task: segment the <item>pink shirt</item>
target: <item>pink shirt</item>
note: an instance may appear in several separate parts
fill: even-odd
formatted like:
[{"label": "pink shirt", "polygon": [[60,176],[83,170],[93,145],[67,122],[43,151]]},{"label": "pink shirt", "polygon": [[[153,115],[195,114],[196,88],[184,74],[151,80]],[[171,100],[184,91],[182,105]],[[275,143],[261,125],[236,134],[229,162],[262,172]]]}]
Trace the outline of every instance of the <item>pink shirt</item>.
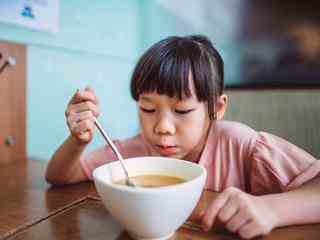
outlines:
[{"label": "pink shirt", "polygon": [[[231,186],[236,187],[246,192],[257,195],[270,193],[283,192],[293,189],[311,180],[320,174],[320,162],[308,153],[283,139],[268,133],[262,132],[258,132],[243,124],[235,122],[225,121],[217,121],[213,123],[208,136],[206,144],[200,158],[196,161],[207,169],[207,174],[206,188],[215,191],[222,191],[226,188]],[[155,155],[155,154],[144,140],[141,134],[134,137],[123,141],[114,141],[124,158]],[[108,162],[116,160],[116,157],[108,146],[104,146],[90,153],[80,160],[84,171],[90,180],[92,178],[92,173],[95,168]]]}]

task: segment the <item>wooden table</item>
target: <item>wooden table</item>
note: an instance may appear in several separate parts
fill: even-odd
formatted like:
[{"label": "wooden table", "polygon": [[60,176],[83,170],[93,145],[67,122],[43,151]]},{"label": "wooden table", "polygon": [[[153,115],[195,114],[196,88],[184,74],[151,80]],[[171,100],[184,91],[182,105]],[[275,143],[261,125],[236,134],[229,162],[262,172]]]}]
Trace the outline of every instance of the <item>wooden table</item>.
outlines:
[{"label": "wooden table", "polygon": [[[61,187],[52,187],[45,182],[44,177],[44,171],[46,164],[43,162],[29,160],[31,161],[11,164],[0,164],[0,239],[34,239],[44,239],[48,240],[53,239],[66,239],[70,240],[77,239],[109,239],[126,240],[130,238],[127,234],[113,219],[105,209],[96,192],[93,183],[84,183]],[[259,239],[269,240],[284,239],[306,239],[311,240],[320,239],[320,224],[308,225],[289,227],[275,230],[269,235]],[[171,239],[176,240],[190,240],[188,239],[203,240],[208,239],[215,240],[225,240],[238,239],[237,235],[232,235],[222,228],[206,233],[198,230],[195,224],[186,223],[181,227]],[[203,196],[199,204],[197,209],[204,207],[210,199],[216,196],[216,193],[206,192]]]}]

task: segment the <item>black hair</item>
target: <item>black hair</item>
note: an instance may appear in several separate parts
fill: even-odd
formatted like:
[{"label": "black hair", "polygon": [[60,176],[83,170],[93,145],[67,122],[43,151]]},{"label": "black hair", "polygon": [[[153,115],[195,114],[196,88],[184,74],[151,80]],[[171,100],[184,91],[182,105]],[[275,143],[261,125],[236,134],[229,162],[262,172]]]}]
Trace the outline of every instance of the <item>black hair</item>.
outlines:
[{"label": "black hair", "polygon": [[218,96],[223,95],[224,79],[224,64],[222,58],[211,42],[207,37],[200,35],[193,35],[183,37],[175,36],[169,37],[158,42],[152,46],[142,55],[134,69],[131,80],[131,94],[134,100],[139,101],[139,94],[152,92],[156,91],[159,94],[163,94],[169,97],[175,97],[180,100],[191,95],[189,84],[189,75],[191,72],[193,80],[197,99],[201,102],[206,102],[208,105],[208,111],[210,119],[216,119],[215,104]]}]

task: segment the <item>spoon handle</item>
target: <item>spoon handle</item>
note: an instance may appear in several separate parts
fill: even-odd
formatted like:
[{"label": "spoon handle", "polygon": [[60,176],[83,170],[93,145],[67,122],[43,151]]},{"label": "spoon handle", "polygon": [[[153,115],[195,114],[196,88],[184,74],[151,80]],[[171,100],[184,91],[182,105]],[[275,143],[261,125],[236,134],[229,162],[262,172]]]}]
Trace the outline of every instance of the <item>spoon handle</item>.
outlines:
[{"label": "spoon handle", "polygon": [[109,137],[105,131],[103,129],[101,125],[95,117],[94,118],[94,122],[100,132],[104,138],[110,146],[113,152],[115,153],[121,164],[125,173],[127,180],[129,177],[129,176],[123,161],[123,158],[119,151],[117,149],[113,142]]}]

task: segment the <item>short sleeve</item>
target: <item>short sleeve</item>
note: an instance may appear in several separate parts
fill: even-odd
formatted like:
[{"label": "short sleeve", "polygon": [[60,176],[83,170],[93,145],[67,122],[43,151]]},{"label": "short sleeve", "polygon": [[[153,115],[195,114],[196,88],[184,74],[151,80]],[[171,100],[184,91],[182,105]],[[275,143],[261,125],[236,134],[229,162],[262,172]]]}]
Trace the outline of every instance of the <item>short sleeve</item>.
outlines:
[{"label": "short sleeve", "polygon": [[311,155],[302,149],[281,138],[265,132],[261,132],[257,134],[252,145],[250,173],[250,183],[251,193],[259,195],[263,194],[289,191],[300,186],[318,176],[320,172],[320,161],[318,161]]},{"label": "short sleeve", "polygon": [[[84,172],[88,178],[88,179],[92,180],[92,174],[94,169],[104,164],[117,160],[117,157],[109,146],[105,145],[105,146],[99,148],[84,155],[80,160],[81,165]],[[113,142],[118,149],[121,154],[125,159],[139,156],[145,156],[149,154],[149,152],[147,148],[144,140],[141,135],[137,135],[137,136],[120,141],[117,140]]]},{"label": "short sleeve", "polygon": [[[109,146],[105,145],[84,155],[80,160],[81,165],[84,172],[88,178],[88,179],[92,180],[93,178],[92,174],[94,169],[104,164],[117,160],[117,158]],[[120,144],[119,141],[113,141],[117,148],[120,148]]]}]

